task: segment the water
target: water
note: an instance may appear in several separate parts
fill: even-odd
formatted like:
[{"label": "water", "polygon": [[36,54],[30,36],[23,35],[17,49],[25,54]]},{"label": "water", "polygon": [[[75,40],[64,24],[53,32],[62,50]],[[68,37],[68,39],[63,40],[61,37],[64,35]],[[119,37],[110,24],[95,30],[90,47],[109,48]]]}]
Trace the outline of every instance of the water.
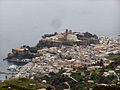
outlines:
[{"label": "water", "polygon": [[[10,72],[12,71],[7,70],[10,65],[14,65],[21,66],[25,65],[25,63],[17,63],[13,62],[3,61],[1,59],[0,66],[0,71],[6,72]],[[11,76],[12,75],[3,74],[0,74],[0,79],[5,79],[5,77],[7,75],[9,79]]]},{"label": "water", "polygon": [[[120,13],[120,0],[59,0],[61,1],[55,0],[0,0],[0,61],[0,71],[6,71],[6,70],[10,64],[11,65],[15,63],[9,63],[1,60],[6,57],[9,52],[11,52],[12,48],[20,47],[22,45],[28,45],[33,46],[37,44],[43,34],[46,33],[60,32],[65,30],[66,28],[71,29],[74,31],[85,32],[87,31],[97,35],[102,36],[117,37],[118,34],[120,34],[120,27],[119,22],[120,24],[120,17],[119,19]],[[2,77],[0,74],[0,78],[4,78],[3,74]]]}]

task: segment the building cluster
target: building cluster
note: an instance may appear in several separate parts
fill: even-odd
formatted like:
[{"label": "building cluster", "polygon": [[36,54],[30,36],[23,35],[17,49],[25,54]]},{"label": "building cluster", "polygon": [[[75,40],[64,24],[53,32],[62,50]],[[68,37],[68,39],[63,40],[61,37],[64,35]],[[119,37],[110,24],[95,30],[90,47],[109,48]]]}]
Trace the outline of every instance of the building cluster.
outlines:
[{"label": "building cluster", "polygon": [[66,29],[66,31],[59,34],[56,34],[49,37],[46,36],[46,37],[41,40],[45,40],[56,41],[64,41],[62,40],[69,41],[80,41],[76,38],[78,37],[71,31],[73,30],[70,30]]},{"label": "building cluster", "polygon": [[[38,56],[32,59],[31,62],[29,62],[26,69],[20,68],[18,72],[15,76],[19,77],[20,76],[28,77],[36,75],[49,75],[51,73],[57,73],[60,71],[58,70],[64,69],[67,73],[76,72],[78,68],[86,68],[86,70],[93,70],[104,67],[105,66],[109,65],[112,61],[107,59],[106,56],[113,53],[114,54],[120,53],[120,41],[118,40],[113,40],[106,37],[102,37],[100,38],[99,39],[100,43],[98,44],[93,44],[86,46],[82,45],[78,46],[77,45],[71,46],[64,46],[64,45],[60,47],[53,47],[41,49],[37,51]],[[119,66],[115,69],[120,69]],[[20,73],[24,73],[23,75]],[[107,74],[105,73],[104,73],[105,75]],[[31,64],[32,62],[32,66]],[[110,71],[109,73],[111,73]],[[28,74],[25,74],[26,73]]]},{"label": "building cluster", "polygon": [[23,55],[27,53],[28,49],[28,48],[21,46],[23,47],[12,49],[12,53],[15,54]]}]

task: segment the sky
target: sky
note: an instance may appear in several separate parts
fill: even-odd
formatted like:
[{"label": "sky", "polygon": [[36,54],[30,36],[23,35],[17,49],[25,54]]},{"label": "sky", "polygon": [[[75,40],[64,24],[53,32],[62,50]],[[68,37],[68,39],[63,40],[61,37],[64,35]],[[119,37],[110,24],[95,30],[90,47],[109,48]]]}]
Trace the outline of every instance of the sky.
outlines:
[{"label": "sky", "polygon": [[15,48],[25,44],[26,45],[35,46],[40,39],[42,35],[47,33],[62,32],[66,29],[70,29],[74,31],[82,32],[86,32],[87,31],[100,36],[105,36],[116,37],[120,32],[120,4],[120,0],[58,0],[9,0],[0,0],[0,55],[1,57],[6,56],[8,52],[10,52],[12,48]]}]

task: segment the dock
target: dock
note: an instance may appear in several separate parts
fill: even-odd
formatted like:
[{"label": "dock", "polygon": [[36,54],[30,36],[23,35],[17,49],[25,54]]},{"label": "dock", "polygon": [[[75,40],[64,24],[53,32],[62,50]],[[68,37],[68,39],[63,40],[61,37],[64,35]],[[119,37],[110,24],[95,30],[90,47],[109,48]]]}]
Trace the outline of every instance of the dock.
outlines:
[{"label": "dock", "polygon": [[4,72],[0,71],[0,74],[17,74],[19,72]]}]

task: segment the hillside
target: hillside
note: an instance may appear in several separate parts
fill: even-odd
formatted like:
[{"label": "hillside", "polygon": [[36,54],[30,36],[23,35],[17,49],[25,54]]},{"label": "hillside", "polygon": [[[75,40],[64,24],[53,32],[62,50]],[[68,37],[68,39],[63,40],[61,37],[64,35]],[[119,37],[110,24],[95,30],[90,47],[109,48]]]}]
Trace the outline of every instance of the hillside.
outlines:
[{"label": "hillside", "polygon": [[54,88],[54,87],[49,84],[44,83],[40,83],[37,81],[26,78],[18,78],[14,79],[10,79],[5,81],[1,83],[0,84],[0,90],[35,90],[39,89],[44,88],[47,90],[50,90]]}]

